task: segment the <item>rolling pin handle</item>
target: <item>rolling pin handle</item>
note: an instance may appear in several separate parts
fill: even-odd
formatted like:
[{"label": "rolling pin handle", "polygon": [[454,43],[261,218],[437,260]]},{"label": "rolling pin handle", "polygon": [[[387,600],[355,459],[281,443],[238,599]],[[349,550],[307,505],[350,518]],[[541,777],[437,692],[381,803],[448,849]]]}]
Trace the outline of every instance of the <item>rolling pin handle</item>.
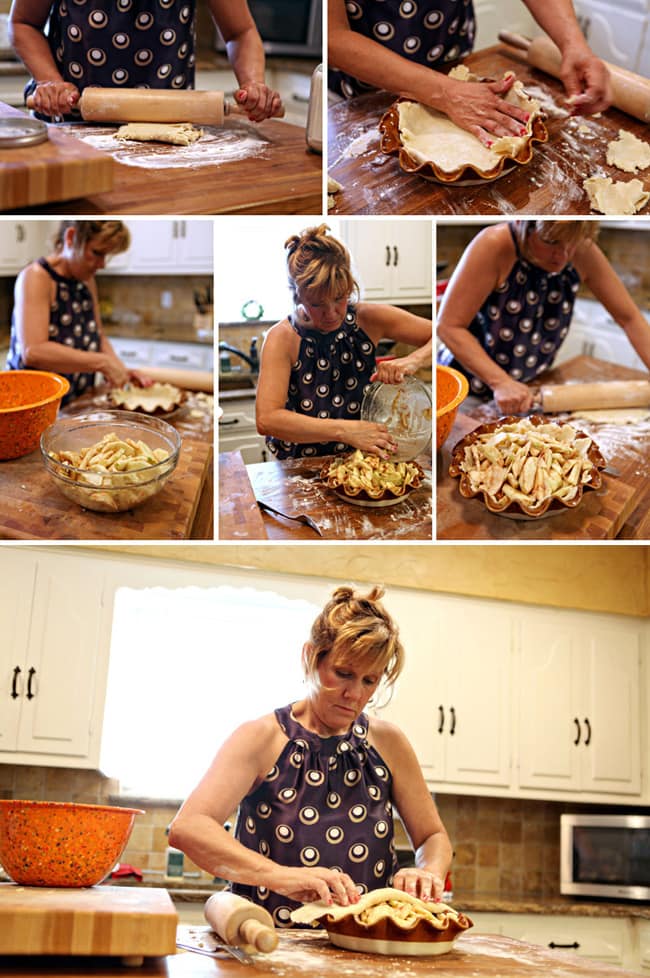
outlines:
[{"label": "rolling pin handle", "polygon": [[504,30],[498,32],[498,38],[499,40],[523,51],[527,51],[531,43],[531,39],[519,34]]},{"label": "rolling pin handle", "polygon": [[255,919],[247,919],[242,922],[239,929],[239,934],[243,943],[251,946],[264,953],[268,953],[272,951],[277,947],[278,941],[278,937],[276,932],[268,926]]}]

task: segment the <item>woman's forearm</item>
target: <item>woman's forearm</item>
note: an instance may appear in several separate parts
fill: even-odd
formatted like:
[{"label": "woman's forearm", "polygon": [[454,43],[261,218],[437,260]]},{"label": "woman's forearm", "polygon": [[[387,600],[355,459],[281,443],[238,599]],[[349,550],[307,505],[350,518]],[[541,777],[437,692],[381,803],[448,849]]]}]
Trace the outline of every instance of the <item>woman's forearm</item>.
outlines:
[{"label": "woman's forearm", "polygon": [[178,818],[172,823],[169,834],[169,841],[171,845],[184,851],[196,865],[215,876],[234,882],[251,885],[265,885],[269,887],[276,864],[271,860],[244,846],[213,818],[207,815],[194,814]]},{"label": "woman's forearm", "polygon": [[257,411],[257,429],[259,434],[275,437],[291,443],[300,444],[315,442],[345,441],[344,433],[346,424],[345,420],[315,418],[307,416],[285,409],[277,409],[269,412]]},{"label": "woman's forearm", "polygon": [[436,832],[428,837],[425,841],[417,850],[415,856],[416,865],[433,873],[444,881],[447,873],[450,868],[453,854],[451,844],[446,832]]},{"label": "woman's forearm", "polygon": [[26,345],[23,351],[23,359],[27,367],[42,369],[65,373],[83,372],[85,373],[100,372],[106,361],[106,355],[99,351],[82,351],[51,340],[30,345]]},{"label": "woman's forearm", "polygon": [[481,346],[475,336],[467,328],[452,328],[444,327],[441,323],[438,327],[438,337],[447,347],[458,361],[469,371],[477,376],[492,389],[509,378],[508,374],[494,362]]},{"label": "woman's forearm", "polygon": [[31,25],[20,22],[12,22],[10,29],[10,40],[18,56],[36,81],[61,81],[62,77],[56,65],[48,44],[41,30]]},{"label": "woman's forearm", "polygon": [[226,42],[228,58],[239,84],[242,86],[250,82],[257,82],[263,84],[265,80],[265,54],[259,34],[255,28],[251,28],[235,38]]},{"label": "woman's forearm", "polygon": [[586,41],[578,23],[571,0],[523,0],[538,24],[552,39],[562,51],[567,44],[579,43],[586,46]]},{"label": "woman's forearm", "polygon": [[347,29],[330,31],[328,54],[331,66],[352,75],[361,81],[378,89],[386,89],[395,94],[418,101],[433,107],[442,108],[445,102],[446,76],[436,71],[408,60],[371,39]]},{"label": "woman's forearm", "polygon": [[648,370],[650,370],[650,325],[640,311],[636,310],[635,315],[631,316],[629,320],[623,320],[619,321],[619,325],[623,328],[631,344],[645,365]]}]

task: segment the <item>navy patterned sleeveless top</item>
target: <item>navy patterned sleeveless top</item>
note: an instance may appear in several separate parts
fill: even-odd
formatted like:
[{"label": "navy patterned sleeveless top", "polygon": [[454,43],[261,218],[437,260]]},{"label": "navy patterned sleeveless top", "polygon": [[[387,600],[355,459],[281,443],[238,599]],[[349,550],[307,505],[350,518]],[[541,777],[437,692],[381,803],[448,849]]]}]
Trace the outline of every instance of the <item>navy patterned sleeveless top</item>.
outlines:
[{"label": "navy patterned sleeveless top", "polygon": [[[375,370],[375,345],[357,323],[355,306],[349,305],[341,328],[334,333],[324,334],[298,323],[295,317],[289,317],[290,325],[300,337],[299,357],[292,366],[285,408],[310,417],[353,420],[359,418],[363,396],[370,383],[370,378]],[[350,446],[340,442],[325,442],[306,444],[295,444],[269,435],[266,441],[271,452],[279,459],[337,454],[348,450]]]},{"label": "navy patterned sleeveless top", "polygon": [[[275,711],[276,718],[288,741],[273,767],[262,783],[240,803],[234,835],[242,844],[282,865],[294,867],[320,866],[345,872],[353,879],[361,893],[391,884],[398,867],[393,839],[392,794],[392,775],[379,754],[367,741],[368,720],[365,714],[360,715],[346,734],[322,738],[305,728],[293,717],[290,705]],[[230,885],[230,890],[266,907],[279,927],[291,926],[290,913],[299,903],[265,888],[235,883]]]},{"label": "navy patterned sleeveless top", "polygon": [[[472,0],[371,0],[345,0],[349,25],[352,30],[381,44],[390,50],[418,64],[431,68],[440,68],[472,52],[475,32],[475,22]],[[347,98],[369,91],[372,87],[333,67],[328,72],[328,85],[331,90]]]},{"label": "navy patterned sleeveless top", "polygon": [[[87,86],[168,88],[183,89],[194,87],[195,56],[194,48],[195,24],[195,0],[54,0],[47,28],[47,40],[58,70],[64,80],[73,84],[81,91]],[[26,96],[34,90],[35,83],[32,79],[25,89]]]},{"label": "navy patterned sleeveless top", "polygon": [[[100,347],[100,337],[95,319],[93,298],[87,286],[79,280],[62,276],[51,267],[45,258],[39,258],[38,263],[56,283],[56,294],[50,308],[48,340],[85,351],[97,351]],[[60,373],[70,382],[70,390],[62,401],[62,406],[94,386],[95,372],[66,374]],[[14,314],[12,318],[9,353],[7,359],[7,369],[28,369],[23,359],[18,338]]]},{"label": "navy patterned sleeveless top", "polygon": [[[512,225],[509,225],[516,252],[516,260],[506,280],[489,295],[476,315],[469,328],[487,354],[515,380],[526,383],[551,367],[557,353],[569,330],[576,295],[581,279],[574,266],[568,263],[559,274],[547,272],[522,257]],[[491,392],[487,385],[459,362],[448,349],[443,348],[438,355],[438,361],[462,372],[469,380],[471,393],[480,396],[491,397]]]}]

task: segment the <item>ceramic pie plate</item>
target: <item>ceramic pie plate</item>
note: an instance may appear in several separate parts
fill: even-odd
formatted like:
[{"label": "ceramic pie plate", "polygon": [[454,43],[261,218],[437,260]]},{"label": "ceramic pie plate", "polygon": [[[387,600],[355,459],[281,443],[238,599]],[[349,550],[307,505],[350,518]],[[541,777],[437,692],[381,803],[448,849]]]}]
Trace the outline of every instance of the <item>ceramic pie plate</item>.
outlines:
[{"label": "ceramic pie plate", "polygon": [[[468,475],[459,466],[463,459],[465,448],[479,440],[481,435],[497,432],[503,426],[520,422],[521,418],[514,416],[508,416],[488,424],[480,425],[458,442],[452,450],[449,474],[455,478],[459,478],[459,492],[466,499],[476,498],[483,503],[490,513],[512,519],[534,520],[555,515],[560,515],[568,509],[574,509],[581,504],[585,491],[600,489],[603,485],[601,471],[607,464],[593,438],[587,455],[593,466],[591,481],[582,485],[574,498],[567,501],[553,497],[545,501],[537,512],[527,512],[517,500],[498,501],[487,494],[483,489],[475,491],[471,489]],[[535,427],[550,423],[547,417],[540,415],[532,415],[527,420]],[[577,437],[591,437],[567,422],[552,421],[560,427],[567,426],[574,428]]]},{"label": "ceramic pie plate", "polygon": [[446,185],[477,185],[497,179],[514,168],[515,163],[526,165],[533,159],[534,143],[542,143],[548,141],[548,133],[541,117],[536,117],[533,121],[531,136],[514,157],[504,155],[492,169],[483,171],[471,165],[464,165],[451,172],[444,171],[433,161],[419,161],[412,157],[402,142],[399,124],[399,103],[413,100],[400,98],[389,108],[380,121],[379,128],[381,134],[380,147],[385,154],[397,154],[401,169],[408,173],[415,173],[427,179]]},{"label": "ceramic pie plate", "polygon": [[[139,413],[164,419],[174,416],[181,408],[187,397],[187,392],[175,387],[173,395],[168,392],[166,398],[161,392],[160,399],[166,401],[165,405],[159,404],[153,404],[137,403],[138,389],[124,391],[117,389],[109,393],[109,399],[113,408],[133,411]],[[127,407],[119,396],[122,392],[130,397],[130,402]],[[163,388],[168,388],[174,385],[157,385]],[[142,388],[143,393],[150,389]],[[166,405],[173,398],[171,405]]]},{"label": "ceramic pie plate", "polygon": [[334,491],[337,497],[346,502],[356,505],[369,508],[380,508],[393,506],[398,504],[409,498],[412,493],[417,487],[408,487],[404,494],[400,496],[392,496],[385,498],[375,500],[368,498],[366,494],[360,494],[356,496],[347,495],[342,489],[335,488]]},{"label": "ceramic pie plate", "polygon": [[457,920],[449,916],[444,927],[439,929],[427,920],[420,919],[414,926],[404,927],[389,918],[383,918],[369,925],[361,922],[353,916],[347,916],[335,921],[328,917],[324,918],[323,923],[327,930],[330,941],[334,944],[348,950],[387,955],[412,956],[431,956],[445,954],[452,950],[454,940],[472,926],[472,921],[460,913]]},{"label": "ceramic pie plate", "polygon": [[[484,177],[473,179],[458,179],[453,182],[454,187],[464,187],[481,186],[494,181],[512,172],[517,167],[515,161],[510,161],[503,166],[499,173],[491,177]],[[440,184],[445,186],[449,186],[449,182],[445,180],[444,181],[433,175],[425,172],[420,172],[419,176],[427,181]]]},{"label": "ceramic pie plate", "polygon": [[[320,471],[320,475],[325,485],[333,491],[337,497],[346,502],[365,507],[376,508],[392,506],[404,501],[413,491],[421,486],[425,476],[424,470],[416,461],[408,463],[416,467],[417,473],[415,477],[415,482],[406,487],[403,493],[396,495],[386,489],[380,497],[371,497],[365,490],[361,489],[354,494],[346,492],[342,485],[334,483],[333,476],[329,473],[333,462],[326,463]],[[352,455],[341,457],[338,462],[345,462],[352,458]]]}]

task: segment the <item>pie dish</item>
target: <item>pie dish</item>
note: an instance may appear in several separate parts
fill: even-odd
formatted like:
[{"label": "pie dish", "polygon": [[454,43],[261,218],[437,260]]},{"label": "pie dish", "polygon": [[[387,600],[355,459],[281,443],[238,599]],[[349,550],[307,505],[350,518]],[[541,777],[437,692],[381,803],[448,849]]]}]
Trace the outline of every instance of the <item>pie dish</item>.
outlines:
[{"label": "pie dish", "polygon": [[420,486],[424,478],[424,469],[416,462],[385,460],[376,455],[364,453],[358,449],[349,455],[338,457],[328,462],[321,470],[321,476],[328,486],[336,491],[340,497],[348,501],[363,504],[388,505],[399,501],[412,491]]},{"label": "pie dish", "polygon": [[524,419],[509,416],[492,423],[479,426],[463,438],[453,449],[449,472],[451,476],[460,478],[459,491],[464,498],[480,497],[488,510],[496,514],[513,515],[520,513],[529,518],[539,518],[551,510],[578,507],[586,490],[602,487],[601,469],[607,464],[592,438],[566,422],[550,421],[539,414]]},{"label": "pie dish", "polygon": [[149,387],[129,386],[112,389],[110,393],[110,400],[116,408],[157,416],[163,416],[168,415],[177,409],[185,399],[186,393],[174,385],[165,383],[155,383]]},{"label": "pie dish", "polygon": [[[380,145],[383,152],[397,155],[402,169],[445,184],[478,180],[489,181],[500,177],[517,163],[526,164],[532,160],[534,144],[547,141],[548,133],[544,124],[540,104],[526,94],[521,82],[515,81],[505,96],[505,100],[524,108],[530,115],[524,136],[497,137],[490,148],[483,145],[476,136],[459,127],[441,112],[405,98],[399,98],[382,117],[379,128],[382,135]],[[463,81],[476,81],[481,80],[462,65],[450,72],[450,77]],[[513,72],[506,72],[504,79],[513,76]]]},{"label": "pie dish", "polygon": [[321,903],[306,904],[291,913],[293,923],[322,923],[332,943],[348,950],[393,955],[424,956],[445,954],[451,950],[455,939],[473,925],[471,919],[443,903],[428,903],[397,889],[386,887],[364,894],[357,903],[350,906],[327,906]]}]

